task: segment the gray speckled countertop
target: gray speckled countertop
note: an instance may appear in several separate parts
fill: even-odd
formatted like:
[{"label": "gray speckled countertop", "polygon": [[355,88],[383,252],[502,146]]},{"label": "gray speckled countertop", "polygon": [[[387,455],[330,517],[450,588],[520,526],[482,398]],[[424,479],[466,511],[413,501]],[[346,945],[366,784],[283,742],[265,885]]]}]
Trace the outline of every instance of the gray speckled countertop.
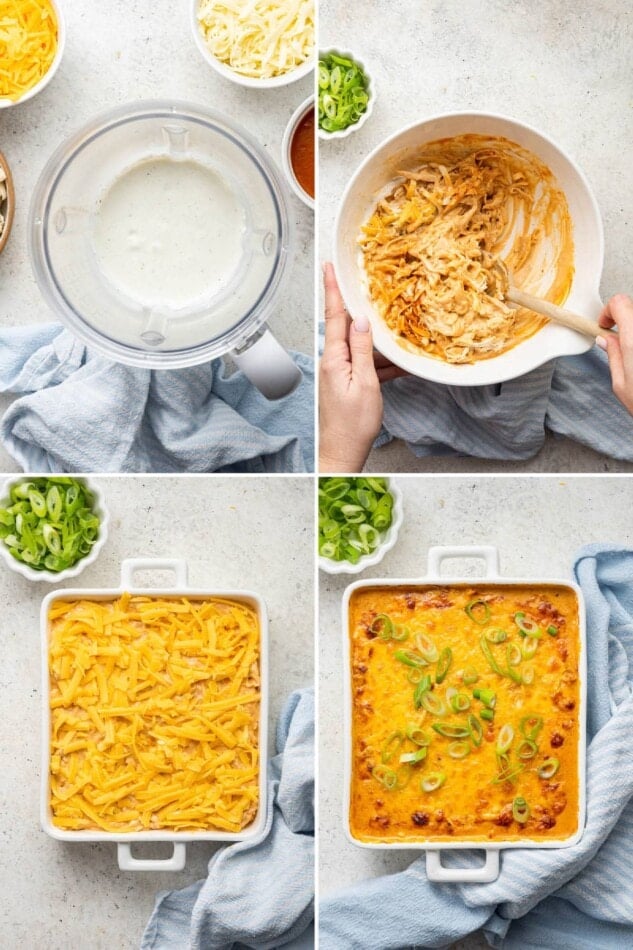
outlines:
[{"label": "gray speckled countertop", "polygon": [[[30,583],[1,564],[0,571],[0,607],[3,660],[0,675],[0,720],[2,724],[0,819],[0,947],[51,950],[135,950],[159,890],[186,886],[206,874],[206,864],[216,847],[211,843],[189,844],[186,870],[180,873],[120,872],[113,844],[78,844],[55,841],[39,829],[40,684],[39,607],[52,585]],[[189,563],[189,584],[204,589],[251,589],[261,594],[267,604],[270,627],[270,709],[271,741],[281,705],[293,689],[310,684],[313,678],[313,488],[311,479],[192,477],[184,478],[99,478],[94,481],[102,489],[111,518],[110,535],[97,561],[78,577],[59,587],[102,588],[118,586],[121,560],[127,557],[181,557]],[[169,847],[143,845],[144,856],[169,854]]]},{"label": "gray speckled countertop", "polygon": [[[374,851],[353,847],[345,837],[342,824],[343,756],[341,629],[341,598],[346,585],[359,577],[421,578],[426,572],[427,548],[432,545],[494,544],[499,548],[501,575],[534,579],[570,578],[574,555],[582,545],[599,540],[633,544],[633,511],[630,504],[630,478],[499,477],[487,478],[433,476],[422,478],[411,476],[396,479],[403,493],[404,523],[396,544],[379,565],[358,576],[334,576],[320,573],[319,661],[320,707],[320,758],[319,763],[320,827],[319,880],[322,895],[360,880],[404,869],[417,855],[411,851]],[[475,561],[450,562],[455,571],[472,572]],[[484,945],[479,934],[459,945],[474,950]]]},{"label": "gray speckled countertop", "polygon": [[[343,140],[320,143],[320,219],[319,254],[322,260],[331,257],[334,219],[345,185],[364,157],[386,137],[420,117],[456,110],[486,110],[510,115],[547,133],[580,164],[589,179],[600,206],[605,229],[605,264],[601,286],[603,300],[619,291],[633,293],[630,247],[632,238],[633,190],[630,161],[633,121],[630,52],[633,41],[633,10],[627,0],[602,0],[591,5],[570,0],[546,0],[538,4],[526,0],[510,3],[505,0],[431,0],[425,2],[366,0],[360,8],[343,0],[320,0],[320,47],[337,46],[355,51],[366,64],[376,84],[377,95],[374,112],[362,129]],[[491,471],[633,471],[633,464],[610,460],[569,441],[549,437],[537,458],[515,465],[469,459],[416,459],[402,442],[372,452],[367,468],[374,471]]]},{"label": "gray speckled countertop", "polygon": [[[63,0],[67,32],[66,50],[57,74],[47,88],[32,100],[0,113],[0,146],[13,172],[16,191],[16,213],[12,232],[0,260],[0,326],[49,322],[57,319],[43,301],[33,276],[27,245],[27,222],[30,199],[37,179],[51,152],[71,133],[100,112],[135,100],[169,98],[204,104],[225,114],[252,133],[281,171],[281,144],[285,127],[296,107],[312,93],[312,76],[273,90],[246,89],[222,78],[204,61],[194,42],[189,23],[189,0],[153,0],[111,0],[106,4]],[[314,352],[313,281],[314,214],[287,188],[289,212],[295,223],[295,258],[282,296],[269,323],[283,345],[307,353]],[[15,463],[0,446],[0,471],[19,471]],[[9,406],[12,396],[0,396],[0,415]]]}]

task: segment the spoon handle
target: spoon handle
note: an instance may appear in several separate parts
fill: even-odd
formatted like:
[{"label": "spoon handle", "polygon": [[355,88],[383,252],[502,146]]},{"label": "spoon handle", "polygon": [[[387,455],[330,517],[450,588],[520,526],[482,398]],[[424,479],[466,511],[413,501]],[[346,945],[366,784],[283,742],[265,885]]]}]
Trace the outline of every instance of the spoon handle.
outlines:
[{"label": "spoon handle", "polygon": [[541,314],[556,322],[595,339],[599,335],[605,335],[613,332],[601,327],[597,322],[567,310],[550,302],[526,293],[511,286],[505,295],[507,300],[511,302]]}]

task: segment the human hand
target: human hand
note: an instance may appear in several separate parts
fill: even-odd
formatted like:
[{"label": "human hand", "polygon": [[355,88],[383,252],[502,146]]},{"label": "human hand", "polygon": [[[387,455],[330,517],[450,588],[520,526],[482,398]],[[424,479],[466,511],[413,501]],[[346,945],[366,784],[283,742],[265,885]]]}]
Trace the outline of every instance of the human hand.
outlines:
[{"label": "human hand", "polygon": [[325,344],[320,366],[319,387],[319,470],[324,473],[337,472],[360,472],[381,426],[383,410],[381,383],[406,374],[379,354],[374,354],[371,329],[367,317],[359,316],[352,321],[346,311],[331,263],[324,264],[325,311]]},{"label": "human hand", "polygon": [[625,294],[617,294],[609,300],[599,317],[600,326],[606,329],[617,327],[618,332],[606,334],[597,338],[595,343],[607,352],[612,381],[612,388],[615,395],[631,415],[633,415],[633,300]]}]

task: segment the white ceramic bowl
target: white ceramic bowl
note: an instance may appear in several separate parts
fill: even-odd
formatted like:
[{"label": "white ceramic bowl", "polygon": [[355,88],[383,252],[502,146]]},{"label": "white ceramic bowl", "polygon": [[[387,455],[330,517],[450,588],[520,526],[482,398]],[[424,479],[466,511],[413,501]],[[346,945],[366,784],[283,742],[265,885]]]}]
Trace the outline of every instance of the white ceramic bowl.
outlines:
[{"label": "white ceramic bowl", "polygon": [[402,493],[392,479],[387,479],[389,490],[393,497],[392,522],[390,526],[382,535],[380,543],[374,551],[370,554],[362,556],[356,564],[346,561],[336,561],[320,556],[318,557],[319,568],[328,574],[357,574],[366,569],[376,565],[382,560],[386,553],[394,547],[403,521],[403,510]]},{"label": "white ceramic bowl", "polygon": [[[76,479],[90,490],[94,498],[93,510],[100,520],[99,534],[89,553],[71,567],[59,572],[54,572],[46,570],[37,570],[22,562],[17,560],[12,556],[2,540],[0,540],[0,555],[8,567],[28,580],[36,582],[44,582],[55,584],[67,579],[78,576],[85,568],[96,560],[108,536],[109,513],[104,503],[102,494],[90,479],[81,477]],[[6,480],[0,498],[0,507],[6,507],[11,487],[25,481],[29,481],[29,476],[24,475]]]},{"label": "white ceramic bowl", "polygon": [[250,88],[267,89],[288,85],[303,78],[310,73],[314,65],[314,53],[301,65],[280,76],[259,79],[242,75],[215,57],[207,47],[198,25],[197,15],[200,0],[190,0],[190,23],[195,43],[200,52],[208,64],[221,76],[239,85]]},{"label": "white ceramic bowl", "polygon": [[315,101],[313,95],[304,101],[294,112],[286,127],[282,142],[282,164],[286,178],[293,192],[307,206],[314,209],[316,201],[300,186],[294,171],[291,159],[291,146],[295,131],[304,116],[310,109],[314,109]]},{"label": "white ceramic bowl", "polygon": [[574,277],[565,308],[595,319],[602,309],[599,288],[604,252],[603,231],[598,207],[587,180],[573,161],[542,133],[513,119],[503,116],[474,112],[444,114],[418,122],[395,134],[378,146],[363,162],[350,181],[340,203],[335,228],[335,267],[341,292],[350,313],[367,313],[371,322],[376,348],[391,361],[416,376],[447,385],[472,386],[495,384],[520,376],[557,357],[583,353],[592,347],[593,341],[575,331],[550,323],[531,337],[498,356],[471,364],[452,364],[403,349],[368,296],[358,241],[361,228],[374,208],[376,197],[396,176],[403,163],[414,158],[425,143],[469,133],[504,137],[531,151],[549,167],[566,196],[572,221],[575,248]]},{"label": "white ceramic bowl", "polygon": [[361,116],[357,122],[340,131],[328,132],[318,127],[318,115],[317,122],[318,135],[320,139],[325,140],[340,139],[345,138],[357,131],[366,123],[373,111],[374,102],[376,97],[376,90],[375,83],[364,62],[355,54],[348,50],[343,50],[335,48],[328,48],[319,52],[319,59],[329,54],[333,54],[348,58],[354,61],[363,71],[367,80],[366,87],[369,98],[366,110]]},{"label": "white ceramic bowl", "polygon": [[21,104],[31,99],[45,88],[53,78],[58,68],[63,56],[66,42],[66,29],[64,17],[60,3],[55,0],[50,0],[50,3],[54,10],[56,15],[58,28],[57,47],[56,53],[49,69],[39,82],[24,94],[19,100],[15,101],[8,99],[0,98],[0,109],[10,108]]}]

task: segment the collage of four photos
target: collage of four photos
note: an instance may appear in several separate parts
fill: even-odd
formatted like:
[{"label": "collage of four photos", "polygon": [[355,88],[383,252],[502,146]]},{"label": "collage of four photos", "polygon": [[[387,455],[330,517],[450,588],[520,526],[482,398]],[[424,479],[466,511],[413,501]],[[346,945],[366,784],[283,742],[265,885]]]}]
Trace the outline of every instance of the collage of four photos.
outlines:
[{"label": "collage of four photos", "polygon": [[3,641],[0,950],[310,950],[485,950],[627,950],[633,943],[633,276],[630,251],[633,204],[633,10],[627,0],[418,0],[204,0],[156,1],[0,0],[0,627]]}]

